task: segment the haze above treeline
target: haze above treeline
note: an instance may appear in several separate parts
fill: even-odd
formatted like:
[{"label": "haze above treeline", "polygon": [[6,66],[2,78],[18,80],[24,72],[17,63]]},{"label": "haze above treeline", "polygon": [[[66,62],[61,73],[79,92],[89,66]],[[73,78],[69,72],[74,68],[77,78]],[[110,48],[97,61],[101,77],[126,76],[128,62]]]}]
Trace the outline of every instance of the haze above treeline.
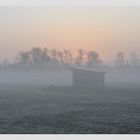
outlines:
[{"label": "haze above treeline", "polygon": [[77,50],[81,48],[85,50],[95,50],[100,54],[100,58],[106,63],[114,64],[114,58],[117,52],[121,51],[125,54],[125,58],[128,57],[131,51],[140,52],[140,38],[139,40],[140,32],[140,17],[139,19],[140,12],[140,8],[131,6],[127,7],[128,6],[92,6],[88,7],[84,6],[83,7],[73,6],[24,6],[10,6],[4,7],[4,6],[0,8],[0,55],[0,59],[8,58],[10,63],[16,55],[20,50],[27,51],[32,49],[32,47],[38,46],[43,48],[47,47],[51,49],[54,48],[64,48],[71,49],[75,55]]}]

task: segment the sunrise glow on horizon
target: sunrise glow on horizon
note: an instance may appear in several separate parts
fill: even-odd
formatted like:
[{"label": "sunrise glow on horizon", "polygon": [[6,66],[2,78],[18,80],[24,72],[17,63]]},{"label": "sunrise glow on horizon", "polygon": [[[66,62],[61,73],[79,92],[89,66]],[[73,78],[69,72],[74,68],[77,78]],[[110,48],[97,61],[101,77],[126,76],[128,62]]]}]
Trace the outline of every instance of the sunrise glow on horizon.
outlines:
[{"label": "sunrise glow on horizon", "polygon": [[140,52],[140,19],[139,17],[140,11],[139,7],[115,7],[111,6],[109,7],[105,6],[85,7],[71,7],[63,6],[43,7],[39,6],[33,7],[22,7],[1,7],[0,10],[0,59],[8,58],[10,59],[15,57],[19,50],[29,50],[34,47],[38,47],[59,48],[67,48],[73,51],[75,51],[81,48],[85,50],[94,50],[99,52],[101,58],[106,62],[110,62],[114,59],[115,55],[118,51],[123,51],[127,54],[132,51]]}]

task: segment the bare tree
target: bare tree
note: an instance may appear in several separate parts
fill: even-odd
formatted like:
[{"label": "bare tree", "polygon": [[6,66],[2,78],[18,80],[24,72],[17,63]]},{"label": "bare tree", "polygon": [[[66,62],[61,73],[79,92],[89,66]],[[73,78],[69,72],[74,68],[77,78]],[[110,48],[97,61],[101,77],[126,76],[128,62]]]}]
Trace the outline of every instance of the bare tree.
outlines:
[{"label": "bare tree", "polygon": [[125,65],[125,60],[124,53],[122,52],[118,52],[115,59],[115,65],[118,67],[124,67]]},{"label": "bare tree", "polygon": [[63,49],[63,60],[64,64],[71,64],[72,62],[73,57],[72,56],[71,51],[67,49]]},{"label": "bare tree", "polygon": [[139,63],[139,59],[136,53],[135,52],[131,52],[130,56],[130,60],[132,65],[135,66],[139,65],[140,61]]},{"label": "bare tree", "polygon": [[75,59],[75,63],[78,65],[82,64],[83,62],[83,58],[85,53],[83,49],[79,49],[78,51],[78,55]]},{"label": "bare tree", "polygon": [[49,54],[49,49],[48,48],[44,48],[41,53],[41,63],[44,64],[44,63],[47,64],[49,63],[50,59],[48,52]]},{"label": "bare tree", "polygon": [[59,50],[58,49],[57,57],[58,55],[58,60],[60,64],[64,64],[65,62],[64,58],[64,54],[63,51]]},{"label": "bare tree", "polygon": [[36,47],[37,48],[33,48],[31,52],[32,58],[33,63],[36,64],[41,64],[41,60],[42,50],[40,48]]},{"label": "bare tree", "polygon": [[7,68],[9,66],[9,62],[8,59],[4,59],[3,62],[3,68]]},{"label": "bare tree", "polygon": [[53,64],[57,64],[59,61],[57,56],[59,55],[57,55],[58,53],[56,49],[52,49],[50,50],[51,60],[52,65]]},{"label": "bare tree", "polygon": [[98,64],[102,61],[99,59],[99,54],[97,52],[93,51],[89,51],[88,53],[87,51],[87,55],[88,63],[87,61],[88,65]]},{"label": "bare tree", "polygon": [[50,49],[46,48],[42,49],[38,47],[35,47],[34,49],[33,47],[31,51],[20,51],[17,58],[19,63],[17,64],[26,65],[35,65],[39,64],[39,66],[46,64],[58,64],[65,65],[78,64],[76,65],[86,64],[88,63],[90,65],[96,64],[100,64],[102,62],[99,57],[99,54],[97,52],[93,51],[86,52],[85,50],[81,49],[78,50],[78,53],[75,59],[72,53],[69,49]]},{"label": "bare tree", "polygon": [[31,64],[31,57],[30,52],[26,51],[27,52],[20,51],[17,57],[17,61],[18,60],[20,64],[25,66],[26,64],[26,66]]}]

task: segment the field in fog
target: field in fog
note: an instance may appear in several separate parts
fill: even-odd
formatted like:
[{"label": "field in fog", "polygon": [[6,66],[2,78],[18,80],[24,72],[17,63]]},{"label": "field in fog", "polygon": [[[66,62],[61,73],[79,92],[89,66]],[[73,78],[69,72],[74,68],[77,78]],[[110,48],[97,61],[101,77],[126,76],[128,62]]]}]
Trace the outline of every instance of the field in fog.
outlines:
[{"label": "field in fog", "polygon": [[4,6],[0,8],[0,98],[0,134],[111,134],[119,133],[130,134],[140,134],[140,7],[126,6],[105,6],[90,4],[84,6],[84,3],[74,5],[67,1],[65,5],[61,0],[60,4],[50,4],[50,0],[45,6],[37,2],[34,6],[23,4],[25,6],[15,6],[16,2],[11,6]]},{"label": "field in fog", "polygon": [[[68,67],[56,66],[48,66],[50,67],[38,68],[26,68],[12,69],[0,70],[0,84],[11,84],[30,85],[37,85],[43,86],[41,85],[48,86],[72,86],[73,82],[72,77],[72,72]],[[140,87],[140,69],[131,69],[126,68],[122,69],[118,69],[104,70],[106,71],[105,78],[105,86],[108,87],[119,87],[123,88],[128,87],[136,88]]]},{"label": "field in fog", "polygon": [[140,133],[140,89],[112,89],[98,90],[74,89],[70,87],[57,87],[35,86],[27,85],[29,86],[17,85],[13,85],[1,84],[0,89],[0,133],[62,133],[60,134],[67,133],[91,133],[89,134],[96,133]]},{"label": "field in fog", "polygon": [[68,68],[64,67],[48,67],[46,68],[34,68],[9,69],[0,71],[0,133],[22,133],[53,134],[58,133],[62,134],[79,133],[87,134],[102,133],[140,133],[140,87],[139,70],[130,70],[126,71],[125,69],[121,70],[112,70],[107,72],[105,76],[105,89],[100,90],[88,89],[76,89],[72,88],[72,72]]},{"label": "field in fog", "polygon": [[67,68],[59,67],[48,67],[46,68],[28,68],[14,69],[0,70],[0,84],[9,84],[9,85],[13,84],[30,85],[41,85],[50,86],[54,85],[59,86],[71,86],[72,84],[72,75],[71,71]]}]

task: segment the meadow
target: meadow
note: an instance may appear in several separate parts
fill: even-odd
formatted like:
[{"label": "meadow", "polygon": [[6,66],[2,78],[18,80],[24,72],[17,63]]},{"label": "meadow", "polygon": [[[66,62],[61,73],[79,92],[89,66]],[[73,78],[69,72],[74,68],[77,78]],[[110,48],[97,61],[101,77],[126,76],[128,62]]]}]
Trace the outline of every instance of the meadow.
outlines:
[{"label": "meadow", "polygon": [[5,84],[1,84],[0,87],[0,133],[3,134],[140,134],[140,88],[108,88],[100,90],[86,89],[75,89],[70,86],[56,87],[58,86],[49,86],[49,87],[42,85],[43,86],[17,84],[9,85]]}]

